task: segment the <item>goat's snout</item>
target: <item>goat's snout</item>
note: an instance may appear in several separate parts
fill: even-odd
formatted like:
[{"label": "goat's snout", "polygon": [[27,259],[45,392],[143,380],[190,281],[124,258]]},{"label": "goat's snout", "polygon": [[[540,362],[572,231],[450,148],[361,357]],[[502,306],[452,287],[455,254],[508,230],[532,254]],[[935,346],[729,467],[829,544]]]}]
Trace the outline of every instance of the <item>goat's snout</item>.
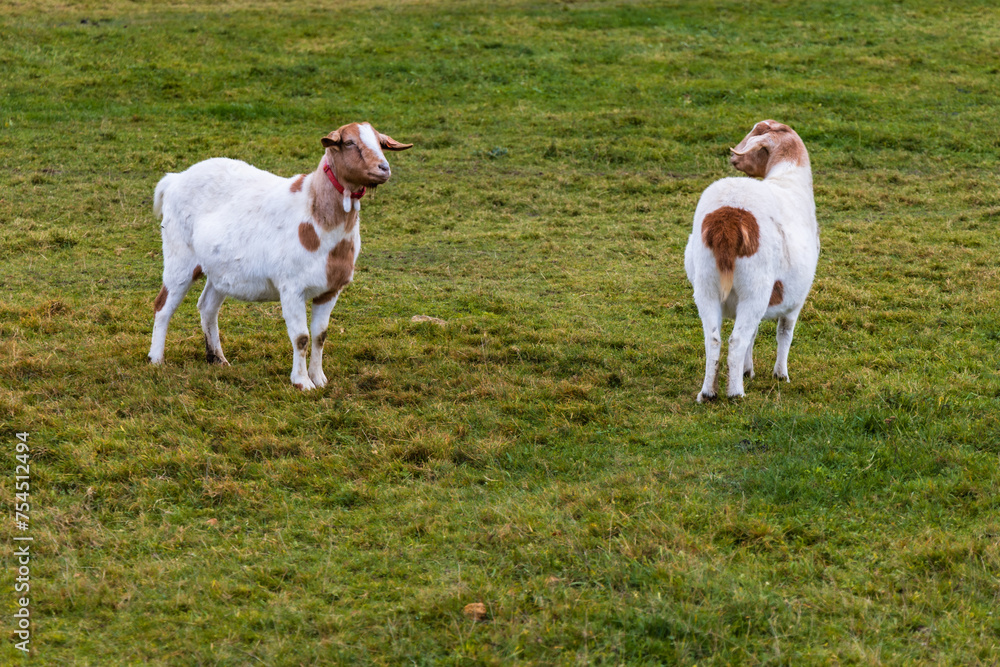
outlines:
[{"label": "goat's snout", "polygon": [[390,167],[387,161],[384,159],[376,165],[370,170],[369,174],[373,185],[382,184],[389,180],[391,173]]}]

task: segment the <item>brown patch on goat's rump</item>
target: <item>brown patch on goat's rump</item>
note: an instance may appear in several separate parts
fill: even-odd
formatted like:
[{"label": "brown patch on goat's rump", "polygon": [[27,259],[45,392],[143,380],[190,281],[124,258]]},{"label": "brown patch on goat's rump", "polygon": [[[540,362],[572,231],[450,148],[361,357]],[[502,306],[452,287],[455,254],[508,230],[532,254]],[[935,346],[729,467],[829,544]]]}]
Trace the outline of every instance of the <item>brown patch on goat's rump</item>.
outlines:
[{"label": "brown patch on goat's rump", "polygon": [[196,265],[193,271],[192,276],[192,280],[196,280],[204,275],[201,265]]},{"label": "brown patch on goat's rump", "polygon": [[154,301],[154,312],[159,312],[164,306],[169,294],[169,292],[165,285],[163,285],[160,290]]},{"label": "brown patch on goat's rump", "polygon": [[316,251],[320,246],[320,240],[311,222],[303,222],[299,224],[298,235],[301,245],[310,252]]},{"label": "brown patch on goat's rump", "polygon": [[774,283],[768,305],[771,306],[779,305],[783,300],[783,283],[779,280]]},{"label": "brown patch on goat's rump", "polygon": [[309,336],[306,334],[302,334],[297,337],[295,344],[296,344],[296,348],[300,351],[304,351],[307,347],[309,343]]},{"label": "brown patch on goat's rump", "polygon": [[702,240],[705,246],[713,252],[720,275],[720,284],[723,300],[727,297],[732,287],[733,273],[736,258],[753,256],[759,248],[759,226],[753,214],[744,209],[727,206],[723,206],[707,214],[702,222]]},{"label": "brown patch on goat's rump", "polygon": [[292,183],[290,187],[290,192],[295,193],[302,191],[303,182],[305,178],[305,175],[299,175]]}]

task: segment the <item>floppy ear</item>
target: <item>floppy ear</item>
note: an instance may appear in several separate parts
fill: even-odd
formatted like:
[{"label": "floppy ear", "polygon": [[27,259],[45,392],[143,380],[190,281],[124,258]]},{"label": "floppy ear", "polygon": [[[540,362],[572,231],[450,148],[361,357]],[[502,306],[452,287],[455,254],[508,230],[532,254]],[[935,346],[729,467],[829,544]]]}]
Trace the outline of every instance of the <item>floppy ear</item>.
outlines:
[{"label": "floppy ear", "polygon": [[411,148],[414,144],[405,144],[398,142],[387,135],[379,133],[378,135],[380,146],[384,149],[394,151],[402,151]]},{"label": "floppy ear", "polygon": [[749,135],[737,146],[731,149],[732,153],[741,156],[760,148],[771,149],[774,143],[773,138],[769,133],[761,134],[755,136]]},{"label": "floppy ear", "polygon": [[322,145],[326,148],[333,146],[339,147],[341,144],[341,139],[339,130],[336,130],[321,139]]}]

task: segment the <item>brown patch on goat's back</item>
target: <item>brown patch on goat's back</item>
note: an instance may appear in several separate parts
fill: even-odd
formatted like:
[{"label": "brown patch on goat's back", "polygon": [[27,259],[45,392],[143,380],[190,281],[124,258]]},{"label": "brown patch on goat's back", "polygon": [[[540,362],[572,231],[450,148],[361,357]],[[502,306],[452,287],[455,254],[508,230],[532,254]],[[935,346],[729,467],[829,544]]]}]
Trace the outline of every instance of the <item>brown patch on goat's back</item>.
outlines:
[{"label": "brown patch on goat's back", "polygon": [[154,311],[159,312],[163,307],[168,297],[169,292],[165,285],[163,285],[160,290],[154,301]]},{"label": "brown patch on goat's back", "polygon": [[783,283],[779,280],[774,283],[768,305],[771,306],[779,305],[783,300]]},{"label": "brown patch on goat's back", "polygon": [[298,235],[300,242],[304,248],[311,252],[316,251],[320,245],[320,240],[311,222],[303,222],[299,224]]},{"label": "brown patch on goat's back", "polygon": [[302,191],[303,182],[305,178],[305,175],[299,175],[293,182],[290,187],[290,192],[295,193]]},{"label": "brown patch on goat's back", "polygon": [[192,280],[196,280],[204,275],[201,265],[196,265],[193,271],[192,276]]}]

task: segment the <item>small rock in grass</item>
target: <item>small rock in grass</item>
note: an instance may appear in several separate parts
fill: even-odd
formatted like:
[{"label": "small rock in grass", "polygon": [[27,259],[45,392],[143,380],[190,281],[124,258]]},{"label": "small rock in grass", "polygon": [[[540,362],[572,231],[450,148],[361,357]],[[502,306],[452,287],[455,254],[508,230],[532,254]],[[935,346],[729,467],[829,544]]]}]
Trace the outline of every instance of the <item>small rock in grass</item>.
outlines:
[{"label": "small rock in grass", "polygon": [[488,611],[486,605],[480,602],[467,604],[463,609],[463,613],[466,617],[475,622],[482,622],[488,619]]}]

